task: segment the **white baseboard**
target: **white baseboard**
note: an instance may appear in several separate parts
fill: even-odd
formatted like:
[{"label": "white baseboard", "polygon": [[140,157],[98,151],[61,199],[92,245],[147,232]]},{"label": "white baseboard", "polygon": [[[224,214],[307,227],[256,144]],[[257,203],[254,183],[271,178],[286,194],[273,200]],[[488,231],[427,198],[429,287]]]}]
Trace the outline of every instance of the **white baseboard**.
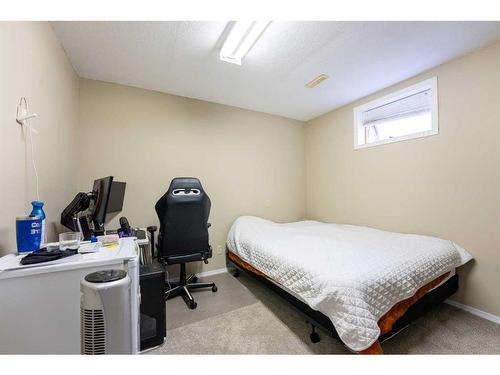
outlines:
[{"label": "white baseboard", "polygon": [[[199,277],[207,277],[219,274],[226,272],[228,272],[228,268],[226,267],[225,267],[217,269],[203,272],[195,272],[196,276]],[[167,275],[169,281],[175,283],[179,281],[179,275],[174,273],[174,275]],[[192,272],[188,272],[188,275],[192,274]]]},{"label": "white baseboard", "polygon": [[198,273],[195,274],[199,277],[206,277],[215,275],[220,274],[226,272],[228,272],[228,268],[226,267],[225,267],[217,269]]},{"label": "white baseboard", "polygon": [[485,319],[494,322],[498,324],[500,324],[500,317],[486,312],[470,306],[451,300],[448,299],[444,301],[446,303],[453,306]]}]

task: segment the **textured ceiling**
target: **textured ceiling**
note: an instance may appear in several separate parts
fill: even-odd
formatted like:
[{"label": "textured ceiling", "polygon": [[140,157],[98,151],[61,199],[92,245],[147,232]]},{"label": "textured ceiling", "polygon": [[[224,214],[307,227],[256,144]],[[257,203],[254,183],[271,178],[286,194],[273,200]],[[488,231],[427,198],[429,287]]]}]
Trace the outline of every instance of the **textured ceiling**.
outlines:
[{"label": "textured ceiling", "polygon": [[[117,83],[259,111],[301,120],[308,120],[473,50],[500,40],[500,22],[273,22],[253,47],[240,66],[219,61],[218,54],[227,22],[52,22],[53,29],[64,47],[76,71],[81,77]],[[331,77],[314,89],[304,88],[305,84],[323,72]]]}]

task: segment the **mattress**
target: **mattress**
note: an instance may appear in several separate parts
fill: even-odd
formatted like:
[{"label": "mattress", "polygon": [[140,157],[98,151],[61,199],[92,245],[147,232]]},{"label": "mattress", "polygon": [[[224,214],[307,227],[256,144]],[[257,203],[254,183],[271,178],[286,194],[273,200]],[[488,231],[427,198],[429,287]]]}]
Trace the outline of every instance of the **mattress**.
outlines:
[{"label": "mattress", "polygon": [[366,227],[323,223],[315,221],[305,221],[281,224],[251,216],[242,216],[234,222],[228,235],[227,248],[240,258],[273,280],[286,290],[316,310],[329,317],[345,345],[355,351],[362,351],[373,345],[380,335],[378,320],[396,304],[414,295],[419,288],[472,259],[470,253],[451,241],[426,236],[388,232]]}]

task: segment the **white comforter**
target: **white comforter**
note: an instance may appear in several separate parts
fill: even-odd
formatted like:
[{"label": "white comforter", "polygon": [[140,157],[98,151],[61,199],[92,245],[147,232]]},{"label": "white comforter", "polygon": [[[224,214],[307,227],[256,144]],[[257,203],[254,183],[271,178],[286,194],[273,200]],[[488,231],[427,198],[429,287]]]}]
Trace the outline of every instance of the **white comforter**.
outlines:
[{"label": "white comforter", "polygon": [[310,221],[281,224],[255,217],[244,216],[237,219],[232,226],[227,239],[228,249],[287,289],[314,309],[320,311],[330,318],[343,342],[352,350],[360,351],[369,347],[378,339],[380,332],[377,322],[395,304],[411,296],[421,287],[447,272],[469,261],[472,257],[469,253],[451,241],[426,236],[388,232],[366,227],[332,224]]}]

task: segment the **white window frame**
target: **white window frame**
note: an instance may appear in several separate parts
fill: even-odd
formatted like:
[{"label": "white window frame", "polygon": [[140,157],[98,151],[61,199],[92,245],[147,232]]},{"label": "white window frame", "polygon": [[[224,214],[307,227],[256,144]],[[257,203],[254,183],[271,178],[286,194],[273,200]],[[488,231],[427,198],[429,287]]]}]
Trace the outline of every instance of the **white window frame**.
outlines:
[{"label": "white window frame", "polygon": [[[433,77],[416,84],[397,91],[354,108],[354,149],[356,150],[385,144],[392,143],[439,134],[438,111],[438,96],[437,77]],[[432,122],[432,129],[427,131],[415,133],[393,138],[362,144],[358,144],[358,135],[360,131],[364,132],[364,128],[362,120],[362,114],[366,111],[420,92],[429,88],[432,96],[431,100],[432,106],[431,112]]]}]

